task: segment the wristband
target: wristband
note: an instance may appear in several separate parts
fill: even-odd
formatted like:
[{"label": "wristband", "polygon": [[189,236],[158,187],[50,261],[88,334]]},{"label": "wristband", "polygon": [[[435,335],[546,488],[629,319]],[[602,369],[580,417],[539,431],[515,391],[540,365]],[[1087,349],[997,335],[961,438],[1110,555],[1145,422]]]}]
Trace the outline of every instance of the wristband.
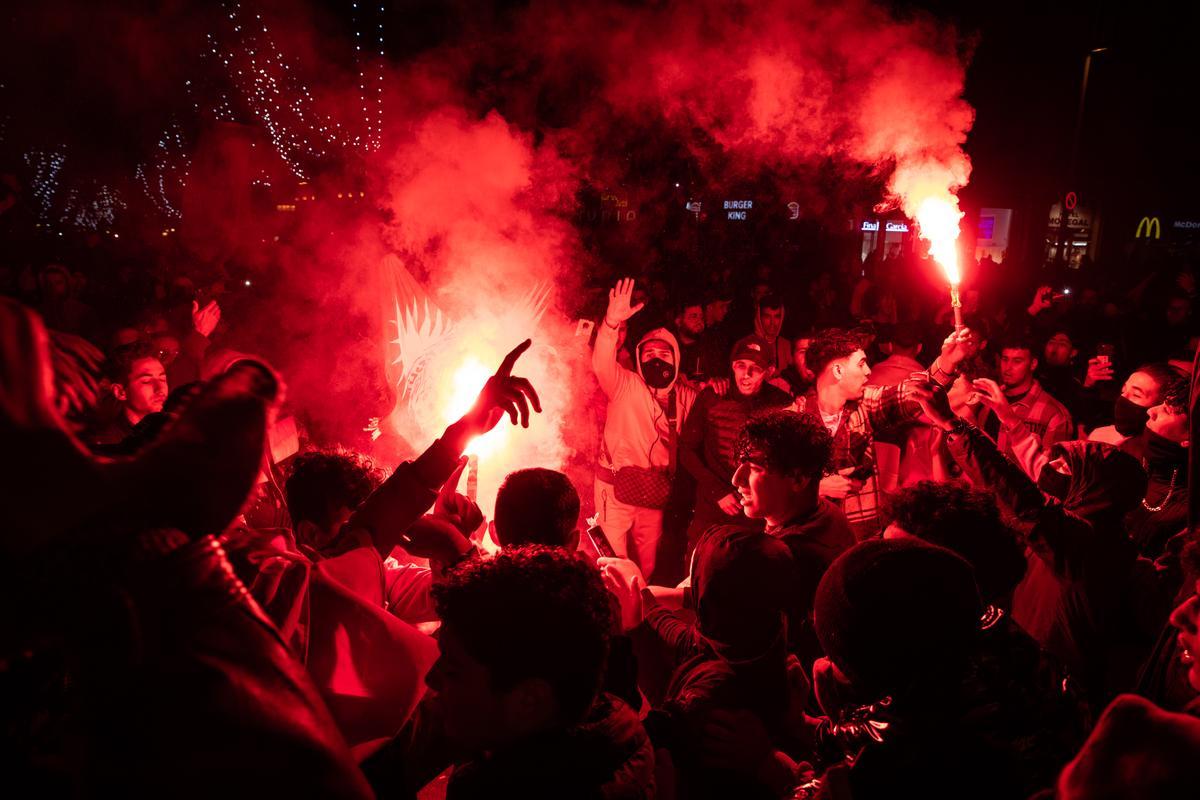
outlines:
[{"label": "wristband", "polygon": [[616,326],[612,324],[608,321],[607,314],[604,319],[604,324],[609,327],[616,331],[619,331],[619,322]]}]

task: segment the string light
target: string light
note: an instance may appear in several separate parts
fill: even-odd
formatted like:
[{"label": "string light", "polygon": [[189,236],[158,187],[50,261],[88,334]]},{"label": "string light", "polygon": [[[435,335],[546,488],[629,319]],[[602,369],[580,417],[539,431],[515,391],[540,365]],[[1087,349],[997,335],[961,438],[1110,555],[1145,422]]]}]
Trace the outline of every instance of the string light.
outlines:
[{"label": "string light", "polygon": [[[326,158],[337,149],[361,147],[369,151],[379,148],[382,133],[383,105],[384,6],[380,5],[375,22],[375,47],[381,58],[371,60],[371,71],[368,77],[368,62],[364,58],[365,37],[359,29],[359,1],[353,0],[351,8],[359,73],[360,104],[364,118],[363,131],[345,130],[340,122],[316,110],[316,102],[308,86],[295,75],[261,14],[247,11],[241,1],[233,0],[225,3],[224,34],[207,34],[208,49],[205,55],[218,63],[236,89],[251,116],[263,125],[276,152],[298,178],[307,178],[312,163]],[[214,118],[236,121],[236,115],[228,98],[223,95],[213,109]]]},{"label": "string light", "polygon": [[[98,185],[92,196],[84,201],[80,199],[79,191],[73,187],[68,193],[59,222],[94,231],[102,229],[109,230],[114,226],[118,211],[126,208],[126,204],[119,191],[106,184]],[[117,239],[117,233],[111,234]]]},{"label": "string light", "polygon": [[189,174],[191,160],[182,131],[177,121],[173,119],[160,136],[153,153],[149,160],[138,166],[135,175],[144,192],[158,210],[168,218],[177,220],[181,218],[181,211],[171,200],[172,193],[181,197]]},{"label": "string light", "polygon": [[66,157],[65,152],[29,151],[24,156],[25,163],[33,170],[31,184],[34,198],[37,203],[39,220],[44,223],[48,222],[53,200],[58,188],[58,179]]}]

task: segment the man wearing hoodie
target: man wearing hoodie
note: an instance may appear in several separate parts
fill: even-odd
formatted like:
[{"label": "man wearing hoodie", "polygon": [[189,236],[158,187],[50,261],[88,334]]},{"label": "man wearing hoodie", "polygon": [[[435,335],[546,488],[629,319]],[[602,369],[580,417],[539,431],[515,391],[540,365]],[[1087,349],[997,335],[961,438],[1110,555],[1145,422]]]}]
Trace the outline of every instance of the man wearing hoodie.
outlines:
[{"label": "man wearing hoodie", "polygon": [[792,365],[792,342],[781,335],[785,314],[784,301],[777,295],[769,293],[758,302],[755,319],[755,335],[764,338],[768,344],[768,362],[775,372],[781,372]]},{"label": "man wearing hoodie", "polygon": [[592,362],[599,385],[610,400],[596,473],[595,498],[598,523],[619,555],[636,561],[645,575],[652,575],[666,505],[676,462],[677,440],[696,397],[695,391],[677,382],[680,349],[674,334],[662,327],[648,331],[638,343],[635,356],[636,372],[621,367],[616,360],[618,329],[644,306],[631,303],[635,281],[622,278],[610,292],[608,308],[597,335]]}]

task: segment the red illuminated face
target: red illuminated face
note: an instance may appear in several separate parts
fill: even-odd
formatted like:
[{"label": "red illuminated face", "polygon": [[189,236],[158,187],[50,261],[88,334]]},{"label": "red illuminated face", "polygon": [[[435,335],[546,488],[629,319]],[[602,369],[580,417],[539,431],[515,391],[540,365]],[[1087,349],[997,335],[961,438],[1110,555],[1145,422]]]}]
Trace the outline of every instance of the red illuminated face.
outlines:
[{"label": "red illuminated face", "polygon": [[780,334],[784,318],[784,310],[782,307],[773,309],[764,308],[760,312],[760,319],[764,336],[769,340],[773,340]]},{"label": "red illuminated face", "polygon": [[1161,392],[1162,388],[1158,381],[1146,373],[1138,371],[1131,374],[1123,386],[1121,396],[1137,405],[1148,408],[1158,404],[1161,400]]},{"label": "red illuminated face", "polygon": [[680,325],[683,330],[690,335],[695,336],[703,332],[705,328],[703,308],[699,306],[692,306],[685,309],[680,318]]},{"label": "red illuminated face", "polygon": [[743,460],[738,466],[732,479],[745,515],[752,519],[780,519],[793,507],[793,500],[802,487],[802,483],[793,478],[771,472],[760,460],[752,456]]},{"label": "red illuminated face", "polygon": [[1022,348],[1006,348],[1001,351],[999,362],[1001,382],[1005,389],[1017,389],[1023,387],[1031,381],[1033,373],[1037,366],[1037,360],[1033,358],[1029,350]]},{"label": "red illuminated face", "polygon": [[793,359],[797,369],[803,378],[807,380],[812,380],[813,376],[812,372],[808,368],[806,362],[807,351],[812,341],[812,338],[800,338],[795,341],[793,348]]},{"label": "red illuminated face", "polygon": [[1046,362],[1052,366],[1060,367],[1069,365],[1076,352],[1069,337],[1062,333],[1057,333],[1048,340],[1044,349],[1044,355]]},{"label": "red illuminated face", "polygon": [[139,420],[147,414],[161,411],[167,397],[168,387],[165,371],[161,362],[156,358],[144,358],[134,361],[127,385],[115,384],[113,388],[114,396],[123,403],[130,417]]},{"label": "red illuminated face", "polygon": [[764,369],[755,362],[745,359],[740,359],[732,362],[732,368],[735,384],[740,394],[750,396],[758,392],[763,382],[766,373]]},{"label": "red illuminated face", "polygon": [[832,362],[833,375],[844,395],[848,399],[861,399],[871,372],[864,350],[858,350],[845,359]]},{"label": "red illuminated face", "polygon": [[664,342],[657,340],[653,340],[644,344],[641,350],[640,359],[642,363],[658,358],[670,364],[674,364],[674,351]]},{"label": "red illuminated face", "polygon": [[1187,446],[1189,434],[1188,414],[1174,411],[1164,402],[1149,408],[1146,429],[1176,443]]},{"label": "red illuminated face", "polygon": [[1187,670],[1188,680],[1193,689],[1200,693],[1200,580],[1197,580],[1192,595],[1171,613],[1170,622],[1178,631],[1177,640],[1179,647],[1179,658]]},{"label": "red illuminated face", "polygon": [[726,300],[718,300],[708,304],[705,315],[707,325],[711,326],[724,320],[728,312],[730,301]]}]

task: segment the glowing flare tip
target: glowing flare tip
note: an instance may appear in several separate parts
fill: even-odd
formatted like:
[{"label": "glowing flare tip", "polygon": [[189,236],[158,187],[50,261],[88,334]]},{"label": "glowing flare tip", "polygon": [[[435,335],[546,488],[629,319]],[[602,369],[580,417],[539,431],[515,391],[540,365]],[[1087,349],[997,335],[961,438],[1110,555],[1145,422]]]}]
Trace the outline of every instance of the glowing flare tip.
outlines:
[{"label": "glowing flare tip", "polygon": [[953,198],[928,197],[918,207],[916,217],[920,237],[930,242],[930,254],[941,266],[948,281],[956,287],[961,281],[956,244],[959,236],[959,222],[963,215]]}]

